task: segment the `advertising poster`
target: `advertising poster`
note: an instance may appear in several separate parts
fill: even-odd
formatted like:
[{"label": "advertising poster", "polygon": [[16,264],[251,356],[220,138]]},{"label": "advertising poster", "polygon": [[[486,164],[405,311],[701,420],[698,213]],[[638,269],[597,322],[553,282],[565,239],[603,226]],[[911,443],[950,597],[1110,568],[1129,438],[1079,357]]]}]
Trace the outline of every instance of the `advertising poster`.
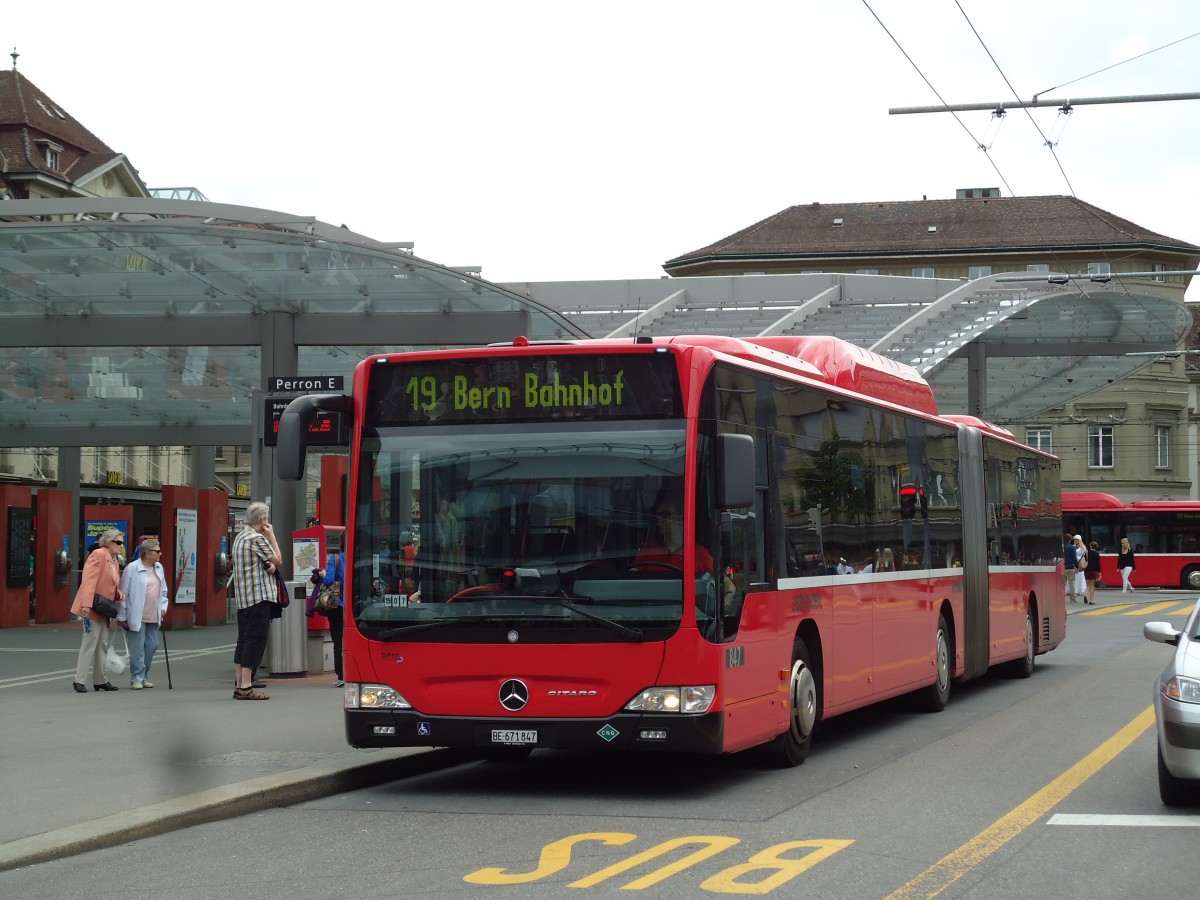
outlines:
[{"label": "advertising poster", "polygon": [[[127,541],[131,540],[130,531],[130,524],[128,520],[101,519],[103,520],[85,520],[83,546],[85,553],[89,553],[95,546],[97,540],[104,531],[114,528],[122,532],[126,537]],[[128,561],[130,551],[126,548],[121,556]]]},{"label": "advertising poster", "polygon": [[196,565],[198,522],[197,510],[180,508],[176,510],[177,518],[175,533],[176,544],[175,551],[175,581],[174,602],[182,604],[194,604],[196,600]]}]

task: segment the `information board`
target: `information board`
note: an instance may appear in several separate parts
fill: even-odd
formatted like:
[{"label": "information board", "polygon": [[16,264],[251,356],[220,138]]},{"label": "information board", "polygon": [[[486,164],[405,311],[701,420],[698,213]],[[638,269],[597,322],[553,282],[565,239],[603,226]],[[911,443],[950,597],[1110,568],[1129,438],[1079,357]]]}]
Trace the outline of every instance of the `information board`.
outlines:
[{"label": "information board", "polygon": [[[335,412],[317,411],[315,419],[309,429],[308,446],[349,446],[349,436],[347,424],[344,415]],[[276,446],[277,442],[280,417],[294,397],[266,397],[265,402],[265,414],[264,418],[265,430],[263,437],[264,446]]]},{"label": "information board", "polygon": [[33,518],[31,509],[9,506],[7,510],[8,539],[6,551],[6,582],[8,587],[28,587],[32,579]]}]

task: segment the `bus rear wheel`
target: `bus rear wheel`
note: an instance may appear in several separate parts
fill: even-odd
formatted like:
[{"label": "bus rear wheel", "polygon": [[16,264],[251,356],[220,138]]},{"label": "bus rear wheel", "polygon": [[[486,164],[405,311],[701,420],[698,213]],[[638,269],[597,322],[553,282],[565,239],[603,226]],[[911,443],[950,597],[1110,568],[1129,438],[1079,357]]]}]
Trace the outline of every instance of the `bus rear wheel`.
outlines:
[{"label": "bus rear wheel", "polygon": [[1181,579],[1181,586],[1185,589],[1200,589],[1200,567],[1193,566],[1184,570]]},{"label": "bus rear wheel", "polygon": [[796,639],[793,648],[793,659],[789,681],[789,718],[788,729],[776,738],[771,749],[776,760],[781,766],[792,767],[802,764],[809,754],[816,725],[819,706],[818,682],[819,674],[813,670],[811,655],[803,639]]}]

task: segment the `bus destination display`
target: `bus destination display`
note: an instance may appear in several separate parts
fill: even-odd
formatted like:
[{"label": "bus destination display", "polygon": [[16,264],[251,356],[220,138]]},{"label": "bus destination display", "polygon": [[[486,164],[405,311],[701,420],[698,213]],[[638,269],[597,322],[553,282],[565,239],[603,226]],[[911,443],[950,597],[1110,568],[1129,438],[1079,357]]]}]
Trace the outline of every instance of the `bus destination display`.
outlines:
[{"label": "bus destination display", "polygon": [[377,366],[373,369],[367,398],[372,424],[447,424],[466,421],[529,421],[560,418],[632,418],[669,417],[681,415],[680,389],[673,356],[666,354],[640,354],[634,355],[572,356],[442,360]]}]

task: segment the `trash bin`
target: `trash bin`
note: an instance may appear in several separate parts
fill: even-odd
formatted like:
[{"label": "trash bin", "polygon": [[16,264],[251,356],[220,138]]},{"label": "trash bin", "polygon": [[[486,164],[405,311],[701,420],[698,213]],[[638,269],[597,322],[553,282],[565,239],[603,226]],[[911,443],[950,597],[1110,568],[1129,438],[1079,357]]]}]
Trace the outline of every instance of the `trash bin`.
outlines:
[{"label": "trash bin", "polygon": [[301,676],[308,673],[307,644],[307,620],[305,616],[305,602],[307,598],[307,581],[288,581],[287,586],[292,599],[280,617],[271,621],[267,649],[267,662],[268,670],[272,676],[287,675]]}]

